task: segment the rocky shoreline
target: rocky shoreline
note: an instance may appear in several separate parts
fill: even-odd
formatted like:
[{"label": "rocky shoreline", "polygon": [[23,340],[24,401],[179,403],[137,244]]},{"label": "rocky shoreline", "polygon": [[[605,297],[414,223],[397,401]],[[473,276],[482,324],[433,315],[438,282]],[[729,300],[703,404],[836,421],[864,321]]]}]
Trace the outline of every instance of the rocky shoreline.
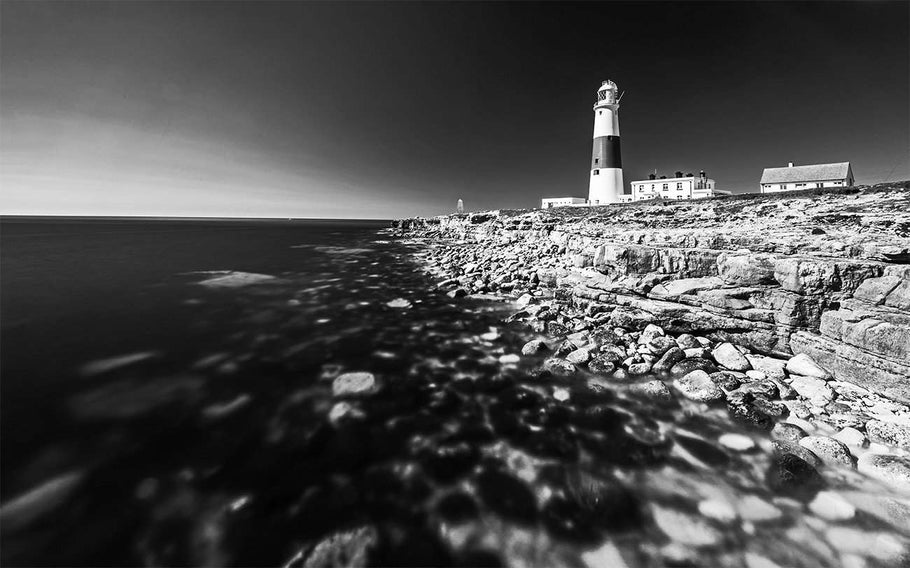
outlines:
[{"label": "rocky shoreline", "polygon": [[[508,320],[523,322],[541,336],[523,346],[523,356],[544,356],[539,372],[562,377],[589,377],[657,399],[681,398],[712,405],[725,405],[732,419],[769,434],[778,456],[795,456],[814,467],[835,465],[852,468],[910,495],[910,299],[910,183],[882,187],[679,203],[649,203],[581,209],[505,211],[395,222],[397,236],[424,244],[423,260],[450,297],[493,293],[515,300],[515,312]],[[733,435],[720,443],[732,449],[751,443]],[[899,514],[910,520],[910,506]]]}]

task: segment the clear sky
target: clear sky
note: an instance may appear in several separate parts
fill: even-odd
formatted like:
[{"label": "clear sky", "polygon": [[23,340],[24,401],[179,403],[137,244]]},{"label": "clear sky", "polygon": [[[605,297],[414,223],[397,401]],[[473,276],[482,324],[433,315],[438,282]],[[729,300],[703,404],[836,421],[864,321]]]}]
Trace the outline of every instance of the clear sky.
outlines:
[{"label": "clear sky", "polygon": [[535,206],[543,196],[587,196],[595,90],[609,77],[625,91],[620,116],[625,181],[643,178],[656,167],[661,174],[706,170],[720,189],[755,192],[763,167],[850,160],[859,184],[910,178],[910,54],[910,2],[565,3],[111,2],[4,2],[0,6],[0,214],[247,216],[385,218],[446,213],[462,198],[467,210]]}]

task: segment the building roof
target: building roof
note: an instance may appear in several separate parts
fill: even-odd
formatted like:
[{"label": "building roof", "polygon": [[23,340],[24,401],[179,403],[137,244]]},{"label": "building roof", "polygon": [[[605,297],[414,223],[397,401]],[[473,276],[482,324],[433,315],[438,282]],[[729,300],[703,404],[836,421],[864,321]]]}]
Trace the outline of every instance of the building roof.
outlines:
[{"label": "building roof", "polygon": [[760,183],[782,183],[833,180],[847,179],[851,171],[850,161],[840,163],[822,164],[786,167],[764,168]]}]

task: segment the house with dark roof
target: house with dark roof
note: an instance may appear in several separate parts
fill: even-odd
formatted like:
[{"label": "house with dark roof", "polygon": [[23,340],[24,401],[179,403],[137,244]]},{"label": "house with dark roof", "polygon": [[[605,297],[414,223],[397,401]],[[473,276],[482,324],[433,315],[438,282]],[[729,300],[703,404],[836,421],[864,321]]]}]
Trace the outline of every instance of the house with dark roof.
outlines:
[{"label": "house with dark roof", "polygon": [[796,166],[791,161],[787,167],[765,168],[760,181],[760,193],[767,193],[828,187],[849,187],[854,185],[854,178],[850,162]]}]

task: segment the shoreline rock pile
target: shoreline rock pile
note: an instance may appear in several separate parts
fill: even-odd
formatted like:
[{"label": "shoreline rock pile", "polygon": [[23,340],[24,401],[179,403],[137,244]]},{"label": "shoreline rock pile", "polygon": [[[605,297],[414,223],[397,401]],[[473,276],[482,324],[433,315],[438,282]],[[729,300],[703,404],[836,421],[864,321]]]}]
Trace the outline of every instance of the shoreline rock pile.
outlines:
[{"label": "shoreline rock pile", "polygon": [[771,434],[777,451],[813,465],[837,463],[910,490],[910,286],[910,197],[905,184],[864,192],[858,191],[809,196],[787,195],[745,200],[642,204],[556,211],[498,212],[396,222],[399,235],[426,245],[420,254],[451,298],[490,293],[514,297],[517,310],[509,319],[524,322],[542,336],[524,345],[523,356],[544,356],[540,371],[558,376],[594,375],[654,399],[683,397],[694,402],[725,406],[735,420]]}]

